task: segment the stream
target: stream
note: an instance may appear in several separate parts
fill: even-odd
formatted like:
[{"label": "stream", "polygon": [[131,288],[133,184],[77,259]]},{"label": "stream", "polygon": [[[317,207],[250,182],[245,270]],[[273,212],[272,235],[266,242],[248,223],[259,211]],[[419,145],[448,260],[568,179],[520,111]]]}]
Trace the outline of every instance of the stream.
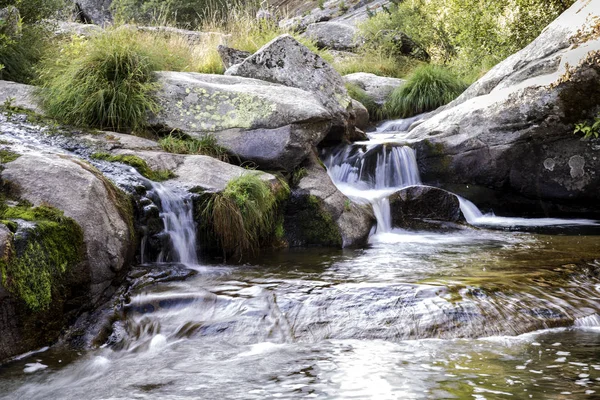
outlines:
[{"label": "stream", "polygon": [[[181,281],[160,283],[134,291],[125,307],[125,320],[116,322],[109,342],[97,349],[81,352],[52,347],[20,357],[0,367],[0,399],[298,399],[591,399],[600,397],[600,228],[595,221],[581,220],[530,219],[484,215],[465,198],[460,205],[468,221],[477,227],[446,233],[404,231],[391,226],[386,196],[401,187],[421,183],[411,149],[373,144],[364,151],[344,149],[324,160],[337,187],[356,201],[372,203],[379,220],[367,248],[357,250],[305,249],[265,252],[258,261],[241,265],[215,264],[196,251],[189,206],[165,185],[151,187],[161,201],[161,214],[171,241],[170,249],[146,266],[183,265],[196,271],[193,276]],[[552,234],[541,228],[552,226]]]}]

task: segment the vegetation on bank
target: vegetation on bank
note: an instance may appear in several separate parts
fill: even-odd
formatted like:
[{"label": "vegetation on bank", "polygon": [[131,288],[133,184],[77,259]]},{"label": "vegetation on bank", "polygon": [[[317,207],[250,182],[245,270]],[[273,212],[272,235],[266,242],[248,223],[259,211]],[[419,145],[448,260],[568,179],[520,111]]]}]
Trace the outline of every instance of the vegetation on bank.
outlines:
[{"label": "vegetation on bank", "polygon": [[153,181],[160,182],[176,177],[172,171],[162,169],[156,170],[151,168],[146,161],[135,155],[114,155],[107,153],[94,153],[91,157],[97,160],[102,160],[112,162],[119,162],[130,166],[136,169],[144,177]]},{"label": "vegetation on bank", "polygon": [[253,173],[249,172],[229,182],[223,192],[204,195],[198,206],[199,220],[203,221],[208,232],[217,242],[218,248],[222,249],[225,257],[231,257],[238,261],[245,257],[256,255],[262,244],[274,238],[281,223],[279,216],[279,206],[289,195],[289,187],[282,182],[278,188],[272,188],[270,184],[262,179],[259,173]]},{"label": "vegetation on bank", "polygon": [[[47,206],[34,207],[23,201],[18,206],[9,207],[3,202],[0,206],[0,218],[5,225],[13,229],[14,237],[14,247],[9,245],[0,259],[0,270],[2,277],[2,285],[14,295],[19,298],[34,312],[46,310],[51,304],[53,298],[57,293],[65,276],[83,259],[84,244],[82,230],[74,220],[65,216],[60,210]],[[14,220],[22,220],[32,222],[32,226],[18,230]]]},{"label": "vegetation on bank", "polygon": [[86,39],[75,37],[62,45],[58,51],[50,53],[42,64],[40,78],[42,89],[39,93],[41,98],[41,105],[50,117],[73,125],[112,129],[119,131],[134,131],[144,128],[148,113],[158,111],[158,105],[152,93],[157,87],[153,72],[160,70],[180,71],[189,69],[193,61],[190,54],[183,45],[177,46],[160,36],[139,32],[126,28],[116,28]]},{"label": "vegetation on bank", "polygon": [[166,151],[171,153],[180,154],[206,155],[220,160],[224,162],[230,162],[230,157],[228,151],[223,147],[219,145],[216,136],[213,134],[207,134],[200,138],[183,137],[171,134],[160,139],[159,142],[160,146]]},{"label": "vegetation on bank", "polygon": [[393,91],[383,107],[384,113],[388,118],[405,118],[433,110],[450,102],[460,95],[468,86],[449,70],[443,67],[434,65],[423,65],[412,72],[409,76],[406,83]]}]

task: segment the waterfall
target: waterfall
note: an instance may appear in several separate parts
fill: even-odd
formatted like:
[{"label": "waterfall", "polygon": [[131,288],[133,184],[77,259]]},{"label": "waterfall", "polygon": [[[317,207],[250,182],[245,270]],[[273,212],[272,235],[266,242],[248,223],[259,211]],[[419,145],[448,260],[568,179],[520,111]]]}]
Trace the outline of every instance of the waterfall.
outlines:
[{"label": "waterfall", "polygon": [[406,187],[421,184],[415,151],[411,148],[406,146],[395,146],[383,144],[371,146],[365,148],[358,146],[347,146],[335,151],[327,157],[325,163],[331,178],[343,194],[360,203],[371,203],[377,220],[377,233],[384,233],[392,230],[389,196],[399,190]]},{"label": "waterfall", "polygon": [[151,185],[153,193],[159,198],[161,207],[160,217],[164,225],[164,233],[168,236],[170,244],[170,260],[167,260],[169,252],[163,249],[159,255],[157,262],[163,262],[168,261],[177,262],[187,265],[194,265],[198,264],[198,260],[196,248],[197,243],[196,236],[196,224],[193,217],[193,205],[191,200],[188,195],[184,195],[165,185],[159,183],[148,181]]}]

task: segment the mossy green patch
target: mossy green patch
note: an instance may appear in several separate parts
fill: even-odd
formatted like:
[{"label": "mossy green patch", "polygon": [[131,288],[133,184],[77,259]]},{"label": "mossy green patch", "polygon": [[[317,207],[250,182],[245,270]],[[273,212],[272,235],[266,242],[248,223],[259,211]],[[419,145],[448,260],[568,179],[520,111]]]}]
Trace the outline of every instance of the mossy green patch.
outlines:
[{"label": "mossy green patch", "polygon": [[20,157],[20,154],[19,154],[7,149],[0,149],[0,164],[5,164],[14,161]]},{"label": "mossy green patch", "polygon": [[169,170],[155,170],[149,167],[146,161],[135,155],[114,155],[107,153],[94,153],[91,157],[97,160],[102,160],[112,162],[119,162],[130,166],[134,168],[143,176],[151,180],[161,182],[175,177],[175,174]]},{"label": "mossy green patch", "polygon": [[295,210],[293,217],[294,227],[299,233],[302,242],[306,245],[315,245],[329,247],[342,248],[342,239],[340,231],[332,216],[323,207],[322,200],[313,195],[307,195],[301,202]]},{"label": "mossy green patch", "polygon": [[219,145],[216,136],[213,134],[207,134],[200,138],[192,138],[170,134],[167,136],[160,139],[159,144],[165,151],[177,154],[187,154],[206,155],[221,160],[219,161],[229,162],[230,157],[227,149]]},{"label": "mossy green patch", "polygon": [[46,310],[52,302],[53,296],[60,286],[62,278],[77,264],[83,259],[84,244],[83,239],[83,232],[79,226],[73,219],[66,217],[60,210],[46,206],[32,208],[27,206],[8,207],[4,206],[0,218],[8,220],[23,220],[32,222],[32,226],[17,232],[14,239],[15,246],[10,255],[0,260],[0,269],[2,277],[2,284],[14,295],[23,300],[30,309],[35,312]]}]

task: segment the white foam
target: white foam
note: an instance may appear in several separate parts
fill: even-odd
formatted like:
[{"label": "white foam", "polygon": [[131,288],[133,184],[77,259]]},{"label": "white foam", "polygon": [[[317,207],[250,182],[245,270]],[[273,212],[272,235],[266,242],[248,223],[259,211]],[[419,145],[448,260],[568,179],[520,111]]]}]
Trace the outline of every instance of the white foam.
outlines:
[{"label": "white foam", "polygon": [[31,363],[25,364],[24,373],[34,373],[41,370],[48,368],[48,366],[38,362],[36,363]]}]

